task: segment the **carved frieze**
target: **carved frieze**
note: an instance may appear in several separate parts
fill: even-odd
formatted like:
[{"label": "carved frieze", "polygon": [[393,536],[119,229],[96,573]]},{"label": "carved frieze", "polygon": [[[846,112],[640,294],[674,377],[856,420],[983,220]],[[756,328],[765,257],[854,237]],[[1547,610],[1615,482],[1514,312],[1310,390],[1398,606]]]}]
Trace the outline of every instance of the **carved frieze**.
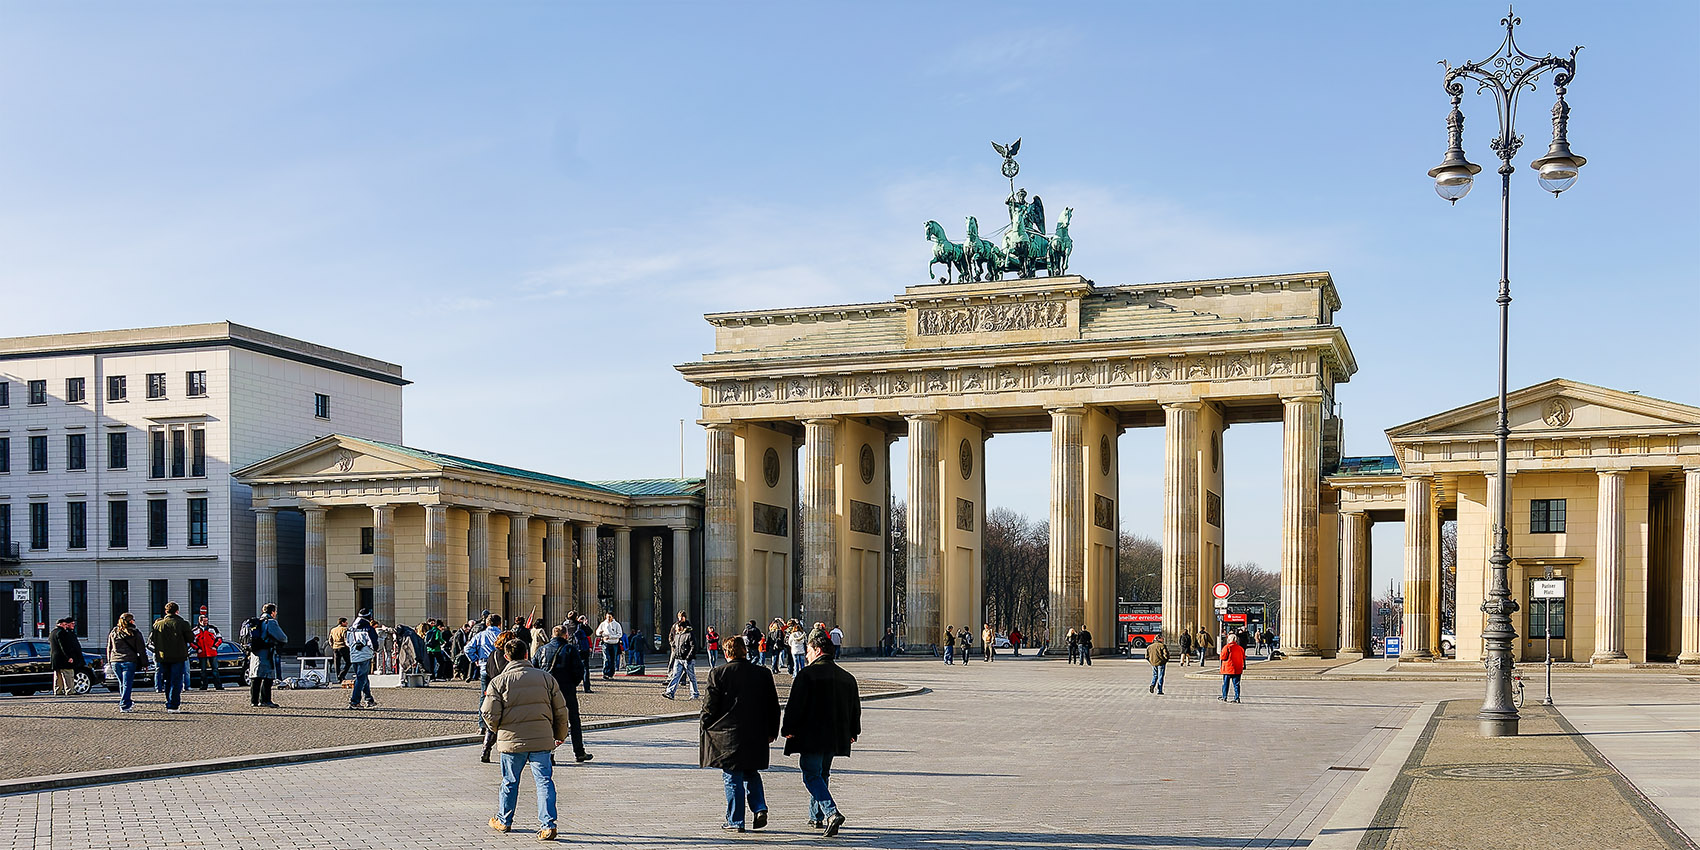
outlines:
[{"label": "carved frieze", "polygon": [[983,304],[959,307],[921,308],[917,315],[917,333],[922,336],[930,336],[1019,331],[1068,327],[1068,301],[1049,300],[1000,304]]},{"label": "carved frieze", "polygon": [[1100,494],[1094,494],[1094,525],[1102,529],[1113,530],[1115,526],[1115,518],[1114,501]]},{"label": "carved frieze", "polygon": [[850,530],[854,532],[879,535],[882,528],[881,517],[882,511],[879,505],[859,501],[851,500],[850,505],[849,520]]},{"label": "carved frieze", "polygon": [[958,530],[973,532],[975,525],[974,502],[957,497],[955,524]]}]

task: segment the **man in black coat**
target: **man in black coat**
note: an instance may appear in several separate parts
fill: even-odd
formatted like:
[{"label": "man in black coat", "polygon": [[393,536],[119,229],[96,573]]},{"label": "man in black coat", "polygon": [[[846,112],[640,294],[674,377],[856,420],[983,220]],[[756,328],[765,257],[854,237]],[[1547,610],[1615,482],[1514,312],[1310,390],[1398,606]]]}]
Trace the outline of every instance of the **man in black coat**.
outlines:
[{"label": "man in black coat", "polygon": [[54,676],[53,694],[58,695],[75,695],[75,674],[86,667],[85,657],[76,632],[76,621],[68,617],[58,621],[49,636],[51,666]]},{"label": "man in black coat", "polygon": [[830,769],[834,756],[847,756],[860,733],[860,704],[858,686],[854,677],[834,662],[831,637],[823,632],[811,636],[808,642],[807,665],[796,673],[785,709],[781,731],[786,739],[785,754],[800,754],[799,764],[805,786],[811,795],[810,824],[824,829],[827,836],[836,835],[846,819],[838,810],[829,790]]},{"label": "man in black coat", "polygon": [[562,690],[569,716],[570,737],[577,762],[590,761],[594,757],[584,749],[580,710],[576,689],[584,674],[580,657],[569,637],[568,627],[563,625],[554,627],[551,640],[544,643],[536,652],[533,659],[534,666],[553,675]]},{"label": "man in black coat", "polygon": [[767,823],[768,810],[759,771],[769,768],[769,744],[778,737],[780,709],[772,672],[748,660],[748,649],[742,640],[724,641],[723,649],[727,662],[707,675],[707,698],[700,714],[701,728],[700,766],[722,768],[727,810],[723,830],[745,832],[746,799],[753,819],[752,828],[761,830]]}]

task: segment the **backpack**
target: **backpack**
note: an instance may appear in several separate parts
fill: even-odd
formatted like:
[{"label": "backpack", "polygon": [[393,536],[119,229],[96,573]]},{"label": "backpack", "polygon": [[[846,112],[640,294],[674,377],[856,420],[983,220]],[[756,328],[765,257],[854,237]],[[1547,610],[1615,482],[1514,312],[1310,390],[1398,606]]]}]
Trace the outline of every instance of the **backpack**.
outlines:
[{"label": "backpack", "polygon": [[264,621],[258,617],[251,617],[242,624],[238,634],[238,643],[250,654],[269,647],[270,642],[264,635]]}]

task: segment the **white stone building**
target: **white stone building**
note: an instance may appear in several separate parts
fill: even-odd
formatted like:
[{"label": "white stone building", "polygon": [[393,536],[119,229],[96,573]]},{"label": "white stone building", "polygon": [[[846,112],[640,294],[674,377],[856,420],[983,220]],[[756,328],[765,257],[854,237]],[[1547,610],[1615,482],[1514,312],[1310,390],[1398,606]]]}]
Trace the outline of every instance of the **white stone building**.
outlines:
[{"label": "white stone building", "polygon": [[[402,368],[395,365],[228,322],[0,339],[0,636],[13,636],[68,615],[77,617],[81,633],[103,635],[119,612],[130,611],[142,622],[157,615],[167,600],[177,601],[190,616],[205,604],[214,622],[227,631],[255,609],[254,526],[248,487],[232,478],[232,471],[331,432],[395,442],[402,440]],[[30,590],[29,603],[12,602],[16,589]]]}]

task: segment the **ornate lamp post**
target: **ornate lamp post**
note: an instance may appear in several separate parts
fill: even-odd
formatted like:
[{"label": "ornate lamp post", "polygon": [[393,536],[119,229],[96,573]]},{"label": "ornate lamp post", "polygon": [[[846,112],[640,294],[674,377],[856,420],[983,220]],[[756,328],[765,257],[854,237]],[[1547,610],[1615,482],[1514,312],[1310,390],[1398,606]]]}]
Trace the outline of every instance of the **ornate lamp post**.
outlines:
[{"label": "ornate lamp post", "polygon": [[1563,97],[1574,75],[1578,46],[1566,57],[1528,55],[1515,45],[1514,28],[1521,20],[1510,12],[1501,22],[1507,31],[1503,42],[1491,56],[1454,67],[1444,61],[1444,85],[1453,105],[1448,117],[1449,145],[1442,164],[1429,171],[1439,196],[1454,203],[1467,194],[1480,167],[1466,160],[1462,146],[1463,116],[1459,107],[1466,79],[1477,83],[1477,93],[1490,92],[1495,99],[1501,132],[1490,145],[1502,161],[1498,171],[1502,178],[1501,271],[1497,301],[1499,308],[1498,405],[1495,433],[1497,486],[1492,489],[1491,511],[1494,521],[1490,590],[1480,609],[1486,614],[1486,694],[1478,720],[1484,737],[1517,736],[1519,715],[1511,697],[1511,649],[1516,633],[1510,616],[1520,608],[1511,595],[1508,580],[1509,553],[1506,493],[1508,420],[1507,401],[1507,346],[1510,297],[1508,263],[1510,178],[1514,171],[1512,161],[1523,141],[1515,131],[1516,104],[1521,91],[1536,91],[1535,81],[1551,71],[1557,100],[1553,108],[1553,139],[1546,155],[1533,161],[1541,187],[1556,196],[1574,183],[1585,159],[1570,152],[1566,137],[1569,108]]}]

